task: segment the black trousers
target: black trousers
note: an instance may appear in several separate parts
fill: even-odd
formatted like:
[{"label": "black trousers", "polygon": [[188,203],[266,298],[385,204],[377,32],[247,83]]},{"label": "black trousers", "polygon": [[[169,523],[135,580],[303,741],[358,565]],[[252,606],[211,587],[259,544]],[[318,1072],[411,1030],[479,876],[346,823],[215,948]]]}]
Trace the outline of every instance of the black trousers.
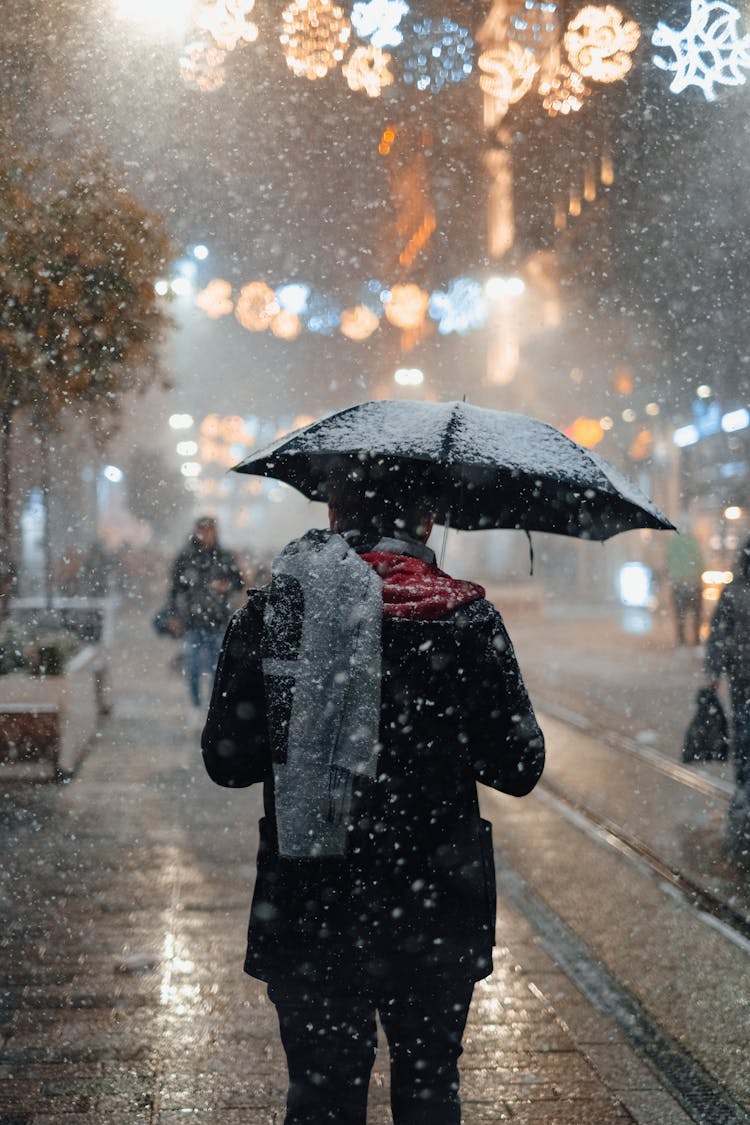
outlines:
[{"label": "black trousers", "polygon": [[458,1061],[474,983],[452,980],[445,972],[422,970],[374,984],[358,978],[329,985],[279,982],[269,985],[267,994],[277,1009],[283,1046],[287,1057],[289,1080],[285,1125],[365,1125],[368,1087],[376,1050],[376,1011],[388,1041],[391,1067],[391,1103],[394,1125],[461,1125]]}]

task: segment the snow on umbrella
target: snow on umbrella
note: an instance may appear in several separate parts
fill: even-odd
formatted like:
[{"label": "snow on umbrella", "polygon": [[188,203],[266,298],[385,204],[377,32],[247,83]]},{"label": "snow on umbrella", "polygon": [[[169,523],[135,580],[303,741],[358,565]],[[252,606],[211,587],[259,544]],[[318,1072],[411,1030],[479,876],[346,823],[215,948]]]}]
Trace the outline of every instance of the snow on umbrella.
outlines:
[{"label": "snow on umbrella", "polygon": [[550,425],[521,414],[497,411],[461,402],[429,402],[382,400],[356,405],[306,426],[251,454],[233,468],[238,472],[266,476],[285,481],[313,500],[326,500],[326,484],[336,473],[356,473],[373,485],[392,488],[402,480],[405,492],[421,488],[429,497],[438,522],[462,529],[512,528],[602,540],[623,531],[638,528],[673,529],[673,525],[634,483],[596,454],[573,441]]}]

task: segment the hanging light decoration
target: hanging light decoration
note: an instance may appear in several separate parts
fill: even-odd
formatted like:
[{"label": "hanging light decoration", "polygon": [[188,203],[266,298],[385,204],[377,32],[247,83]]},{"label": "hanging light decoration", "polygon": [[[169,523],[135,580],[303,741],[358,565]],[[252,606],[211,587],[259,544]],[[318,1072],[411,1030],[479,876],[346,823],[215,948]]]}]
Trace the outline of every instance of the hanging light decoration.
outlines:
[{"label": "hanging light decoration", "polygon": [[264,283],[255,281],[245,286],[240,290],[240,295],[235,306],[235,315],[242,326],[250,331],[264,331],[269,327],[274,318],[279,313],[280,308],[273,289]]},{"label": "hanging light decoration", "polygon": [[483,91],[499,101],[510,105],[520,100],[529,90],[539,69],[539,65],[532,51],[512,40],[508,40],[507,44],[489,48],[482,53],[478,60],[478,66],[482,72],[480,79],[480,86]]},{"label": "hanging light decoration", "polygon": [[342,60],[351,34],[351,25],[342,8],[328,0],[295,0],[282,12],[282,29],[280,37],[287,64],[296,76],[314,80],[323,77]]},{"label": "hanging light decoration", "polygon": [[358,0],[352,7],[351,21],[360,38],[369,40],[371,45],[378,47],[397,46],[403,41],[403,35],[399,28],[400,20],[409,12],[409,6],[406,0]]},{"label": "hanging light decoration", "polygon": [[632,54],[640,38],[640,28],[634,20],[625,20],[619,9],[611,5],[600,6],[586,5],[570,21],[563,38],[564,46],[573,69],[584,78],[604,83],[622,80],[632,67]]},{"label": "hanging light decoration", "polygon": [[386,317],[391,324],[403,330],[416,329],[422,324],[427,313],[430,299],[429,294],[413,283],[395,285],[390,289],[388,300],[383,303]]},{"label": "hanging light decoration", "polygon": [[232,312],[234,306],[231,298],[232,294],[232,288],[229,282],[217,278],[210,281],[206,287],[198,293],[195,299],[195,304],[211,318],[216,319]]},{"label": "hanging light decoration", "polygon": [[550,79],[539,81],[539,92],[543,100],[543,106],[550,116],[561,114],[566,115],[581,109],[585,99],[591,92],[579,73],[572,69],[563,62],[554,76]]},{"label": "hanging light decoration", "polygon": [[390,54],[384,52],[378,47],[369,46],[356,48],[341,69],[350,88],[354,91],[364,90],[371,97],[379,96],[383,88],[393,83],[393,76],[388,67],[391,58]]},{"label": "hanging light decoration", "polygon": [[360,342],[370,337],[378,327],[380,323],[379,317],[363,304],[342,310],[340,318],[340,330],[343,335],[351,340]]},{"label": "hanging light decoration", "polygon": [[278,338],[286,340],[292,340],[299,336],[302,329],[302,324],[300,318],[297,314],[281,309],[273,318],[270,323],[270,327],[273,334]]},{"label": "hanging light decoration", "polygon": [[447,17],[436,20],[427,18],[410,26],[408,38],[409,46],[403,60],[403,79],[405,83],[416,86],[419,90],[433,92],[438,91],[447,84],[460,82],[470,74],[473,68],[472,56],[473,40],[467,29]]},{"label": "hanging light decoration", "polygon": [[219,48],[225,51],[232,51],[241,43],[254,42],[258,37],[258,26],[249,19],[256,0],[212,0],[212,2],[205,4],[198,17],[197,24],[200,29],[210,32]]},{"label": "hanging light decoration", "polygon": [[206,39],[196,39],[186,45],[179,61],[181,77],[186,84],[206,92],[211,92],[223,86],[226,76],[223,64],[227,54]]},{"label": "hanging light decoration", "polygon": [[461,334],[481,328],[487,320],[488,312],[487,303],[481,283],[469,277],[459,277],[450,283],[447,292],[435,291],[430,298],[429,307],[429,316],[438,322],[438,330],[440,334],[457,333]]}]

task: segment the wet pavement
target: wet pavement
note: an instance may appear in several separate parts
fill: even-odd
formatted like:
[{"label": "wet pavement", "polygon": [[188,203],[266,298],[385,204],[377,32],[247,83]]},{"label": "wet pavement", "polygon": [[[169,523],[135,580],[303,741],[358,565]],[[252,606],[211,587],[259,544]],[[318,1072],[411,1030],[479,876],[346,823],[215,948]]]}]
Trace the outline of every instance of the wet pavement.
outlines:
[{"label": "wet pavement", "polygon": [[[185,685],[172,666],[174,643],[153,637],[146,607],[124,607],[118,626],[112,710],[71,781],[63,785],[18,783],[2,775],[0,834],[4,858],[0,896],[5,920],[0,945],[2,971],[0,1125],[38,1125],[55,1122],[208,1122],[259,1125],[282,1122],[286,1078],[275,1018],[263,985],[244,976],[242,966],[261,797],[258,787],[236,793],[213,786],[203,772],[198,749],[198,722],[190,712]],[[465,1125],[507,1121],[561,1125],[685,1125],[691,1118],[611,1016],[592,1003],[549,952],[542,935],[509,895],[501,893],[495,972],[475,990],[461,1066]],[[527,872],[543,869],[546,896],[572,921],[592,908],[585,886],[624,878],[606,860],[575,870],[591,860],[571,838],[567,863],[557,844],[561,832],[539,800],[489,799],[486,806],[495,823],[499,863]],[[370,1090],[368,1125],[389,1123],[386,1053],[382,1042]],[[655,907],[640,887],[633,893],[627,947]],[[614,898],[600,935],[603,962],[621,945]],[[646,970],[648,942],[637,964],[621,955],[623,975]],[[662,980],[660,1003],[668,1010],[671,998]],[[659,980],[650,979],[647,986],[659,993]]]}]

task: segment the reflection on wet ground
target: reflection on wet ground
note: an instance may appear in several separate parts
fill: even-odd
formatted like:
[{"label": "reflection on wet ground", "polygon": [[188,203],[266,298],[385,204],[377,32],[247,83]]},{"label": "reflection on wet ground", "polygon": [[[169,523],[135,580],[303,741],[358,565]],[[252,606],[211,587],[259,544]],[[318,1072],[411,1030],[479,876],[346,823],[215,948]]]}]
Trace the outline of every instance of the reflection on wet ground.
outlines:
[{"label": "reflection on wet ground", "polygon": [[[174,645],[151,635],[147,615],[130,610],[120,622],[113,710],[75,778],[63,786],[4,783],[0,827],[4,858],[1,891],[6,925],[1,939],[3,979],[0,1121],[19,1123],[199,1121],[259,1125],[282,1122],[286,1073],[275,1018],[262,985],[243,976],[244,936],[253,878],[260,791],[220,791],[203,774],[194,726],[186,716],[186,688],[173,666]],[[595,1008],[561,967],[536,923],[509,894],[501,893],[495,971],[475,992],[461,1065],[466,1125],[507,1121],[567,1125],[617,1125],[621,1122],[680,1125],[690,1120],[666,1080],[642,1059],[611,1015]],[[680,976],[673,967],[687,956],[680,942],[688,934],[708,976],[699,1015],[707,1021],[708,1065],[731,1085],[738,1043],[728,1045],[729,984],[742,957],[714,931],[706,938],[696,920],[641,873],[633,873],[538,800],[489,799],[486,812],[493,818],[500,870],[519,871],[569,924],[584,932],[589,949],[635,992],[647,988],[659,1020],[676,1010],[675,1036],[691,1034],[678,1023],[696,1012],[680,999]],[[387,1068],[382,1049],[373,1075],[368,1125],[390,1122]],[[572,753],[564,731],[550,731],[561,763]],[[522,632],[519,653],[531,663],[532,637]],[[667,965],[653,953],[661,940],[670,951]],[[725,1032],[723,1059],[718,1042],[720,1011]]]}]

